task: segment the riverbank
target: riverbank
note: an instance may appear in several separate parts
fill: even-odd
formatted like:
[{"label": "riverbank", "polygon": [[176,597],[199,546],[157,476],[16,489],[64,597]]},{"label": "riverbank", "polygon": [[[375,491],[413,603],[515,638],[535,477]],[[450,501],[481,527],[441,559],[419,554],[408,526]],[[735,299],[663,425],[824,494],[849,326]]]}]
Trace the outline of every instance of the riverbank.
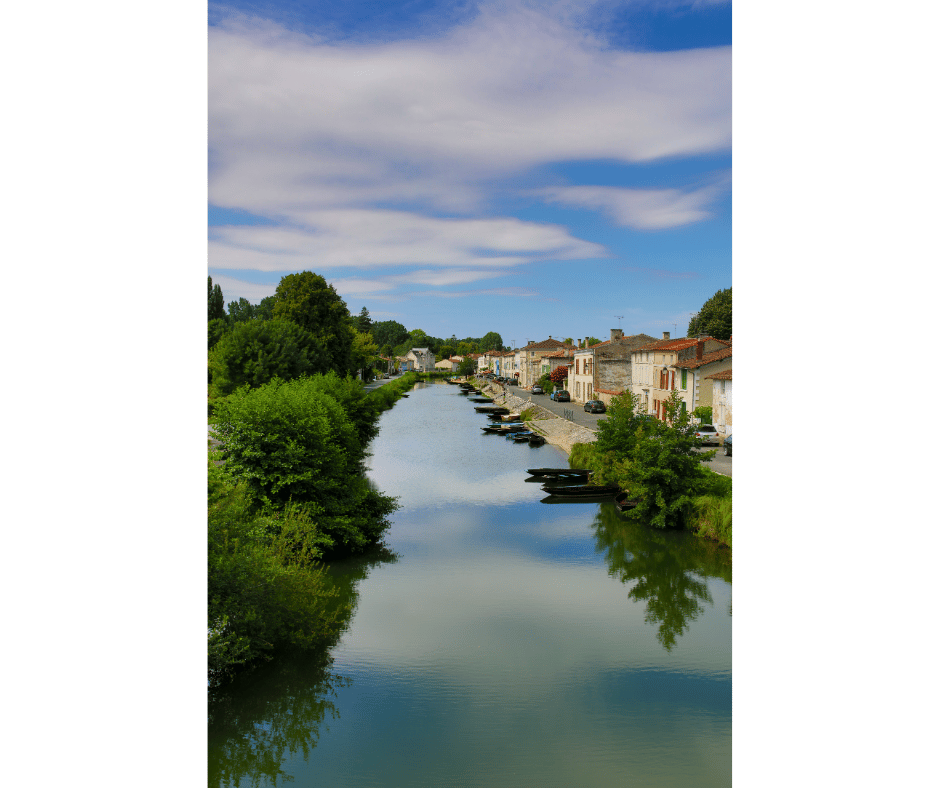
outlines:
[{"label": "riverbank", "polygon": [[590,443],[597,440],[596,431],[575,424],[536,404],[503,391],[503,388],[491,383],[485,383],[480,388],[494,398],[494,404],[506,407],[514,413],[529,409],[535,411],[535,418],[529,421],[530,429],[546,437],[546,442],[562,450],[569,456],[575,443]]}]

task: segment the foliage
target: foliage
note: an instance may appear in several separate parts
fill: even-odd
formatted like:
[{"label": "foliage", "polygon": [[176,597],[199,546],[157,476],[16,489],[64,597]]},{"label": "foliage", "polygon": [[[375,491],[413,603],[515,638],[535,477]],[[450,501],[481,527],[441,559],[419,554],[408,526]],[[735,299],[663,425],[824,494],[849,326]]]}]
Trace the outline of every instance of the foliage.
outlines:
[{"label": "foliage", "polygon": [[274,317],[273,311],[276,300],[274,296],[268,296],[261,300],[254,308],[254,318],[261,320],[268,320]]},{"label": "foliage", "polygon": [[228,316],[229,322],[233,324],[239,322],[250,320],[255,318],[256,309],[246,298],[241,297],[238,302],[233,301],[228,304]]},{"label": "foliage", "polygon": [[732,289],[728,288],[719,291],[709,299],[705,303],[700,310],[691,320],[688,327],[687,336],[692,337],[702,334],[725,340],[731,339],[732,333]]},{"label": "foliage", "polygon": [[489,332],[481,338],[479,342],[479,347],[481,348],[481,352],[492,350],[501,350],[503,346],[501,335],[495,332]]},{"label": "foliage", "polygon": [[214,318],[208,321],[208,349],[212,349],[228,330],[229,326],[228,322],[223,318]]},{"label": "foliage", "polygon": [[468,376],[475,373],[477,365],[475,359],[466,358],[458,365],[458,374],[462,376]]},{"label": "foliage", "polygon": [[539,378],[534,385],[538,385],[545,391],[551,391],[554,386],[549,373],[546,373]]},{"label": "foliage", "polygon": [[698,406],[691,412],[691,416],[700,420],[701,423],[706,424],[712,424],[712,406]]},{"label": "foliage", "polygon": [[553,384],[557,385],[561,385],[568,379],[568,367],[565,365],[560,365],[550,373],[549,377]]},{"label": "foliage", "polygon": [[371,333],[372,322],[367,308],[363,306],[358,316],[354,320],[355,329],[363,333]]},{"label": "foliage", "polygon": [[456,347],[449,344],[444,344],[439,349],[439,353],[440,359],[446,359],[450,358],[456,354]]},{"label": "foliage", "polygon": [[[630,490],[639,496],[639,504],[633,511],[639,517],[651,525],[660,528],[682,526],[705,472],[701,464],[714,455],[714,451],[706,452],[695,451],[699,445],[689,421],[689,415],[681,407],[682,401],[678,391],[672,391],[665,405],[668,424],[658,421],[642,427],[635,432],[635,442],[628,456],[630,463],[626,475]],[[612,418],[608,410],[608,422]]]},{"label": "foliage", "polygon": [[[345,412],[347,418],[354,426],[360,445],[364,447],[379,434],[378,418],[380,411],[372,401],[361,382],[349,376],[343,378],[332,371],[328,373],[310,377],[306,383],[310,390],[319,392],[336,400]],[[386,384],[383,388],[394,384]]]},{"label": "foliage", "polygon": [[289,510],[276,522],[259,514],[244,483],[234,482],[210,461],[208,473],[208,665],[210,679],[218,681],[231,675],[238,666],[269,658],[274,650],[288,646],[310,648],[317,642],[336,633],[344,610],[334,602],[335,594],[323,572],[311,563],[320,555],[323,540],[309,520],[295,509]]},{"label": "foliage", "polygon": [[526,421],[535,420],[538,413],[537,408],[529,406],[531,407],[524,408],[520,413],[520,420],[525,422]]},{"label": "foliage", "polygon": [[297,504],[325,538],[327,557],[361,552],[378,541],[389,524],[387,517],[397,507],[394,500],[372,489],[362,474],[366,445],[360,441],[359,432],[346,410],[331,393],[335,381],[307,377],[287,382],[276,379],[255,389],[243,388],[216,403],[214,419],[215,432],[224,447],[225,473],[234,480],[244,480],[253,499],[268,513],[281,510],[291,502]]},{"label": "foliage", "polygon": [[296,323],[318,339],[325,350],[328,362],[327,367],[342,374],[352,369],[350,355],[354,337],[352,321],[346,305],[333,286],[321,276],[308,271],[287,275],[281,279],[275,294],[274,317],[287,319]]},{"label": "foliage", "polygon": [[645,426],[647,433],[659,429],[661,422],[637,412],[640,396],[626,390],[624,393],[613,398],[607,407],[606,418],[598,421],[597,444],[598,450],[602,453],[612,452],[618,457],[629,458],[637,444],[639,430]]},{"label": "foliage", "polygon": [[372,323],[371,328],[371,332],[377,345],[382,347],[387,346],[393,348],[405,341],[408,337],[408,331],[402,324],[395,321],[382,321]]},{"label": "foliage", "polygon": [[371,334],[367,332],[362,332],[357,329],[353,329],[354,333],[352,346],[350,356],[351,368],[358,372],[370,369],[378,358],[379,354],[377,345],[375,343]]},{"label": "foliage", "polygon": [[212,375],[212,391],[214,396],[225,396],[243,386],[257,387],[277,377],[287,380],[306,374],[328,371],[328,354],[322,341],[289,320],[275,319],[268,321],[252,320],[238,323],[218,341],[210,353],[209,364]]},{"label": "foliage", "polygon": [[226,319],[224,307],[224,298],[220,285],[213,286],[211,276],[208,276],[208,320],[219,319]]},{"label": "foliage", "polygon": [[600,340],[595,337],[587,337],[585,341],[585,347],[589,347],[593,345],[599,344],[601,340]]}]

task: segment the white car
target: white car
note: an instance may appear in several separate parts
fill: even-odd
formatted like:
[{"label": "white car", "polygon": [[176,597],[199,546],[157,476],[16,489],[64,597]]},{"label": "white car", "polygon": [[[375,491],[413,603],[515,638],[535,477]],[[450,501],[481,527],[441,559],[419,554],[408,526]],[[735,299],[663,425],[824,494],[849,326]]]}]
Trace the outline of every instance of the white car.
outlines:
[{"label": "white car", "polygon": [[719,443],[719,438],[717,430],[713,425],[707,424],[703,424],[696,427],[695,437],[698,438],[703,445],[711,444],[718,445]]}]

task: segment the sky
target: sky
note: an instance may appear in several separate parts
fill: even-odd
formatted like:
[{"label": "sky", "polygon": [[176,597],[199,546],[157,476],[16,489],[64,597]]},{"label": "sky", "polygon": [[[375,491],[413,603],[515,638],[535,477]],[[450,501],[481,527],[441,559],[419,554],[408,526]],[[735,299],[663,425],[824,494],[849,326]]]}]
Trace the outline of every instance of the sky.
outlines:
[{"label": "sky", "polygon": [[209,4],[208,75],[208,271],[228,302],[243,297],[254,303],[274,293],[281,276],[310,269],[332,283],[354,315],[366,306],[373,320],[393,320],[440,338],[478,336],[494,330],[512,347],[547,338],[608,338],[613,327],[631,333],[685,335],[690,315],[716,292],[731,285],[731,3],[663,0],[530,2],[507,0],[500,2],[273,2]]}]

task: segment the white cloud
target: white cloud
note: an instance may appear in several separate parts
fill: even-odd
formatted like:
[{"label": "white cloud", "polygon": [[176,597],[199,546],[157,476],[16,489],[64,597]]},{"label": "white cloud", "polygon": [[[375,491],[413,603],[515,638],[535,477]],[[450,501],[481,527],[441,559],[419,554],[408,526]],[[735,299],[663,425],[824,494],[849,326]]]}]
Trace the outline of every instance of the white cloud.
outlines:
[{"label": "white cloud", "polygon": [[306,211],[304,227],[238,226],[215,227],[209,245],[210,265],[215,268],[272,271],[399,265],[476,266],[489,269],[516,265],[538,259],[578,259],[604,257],[606,253],[602,246],[574,238],[562,227],[512,219],[440,219],[403,212],[348,209],[331,211]]},{"label": "white cloud", "polygon": [[277,283],[269,284],[257,284],[247,282],[222,275],[212,274],[213,285],[219,285],[223,293],[226,305],[232,301],[237,301],[243,297],[253,304],[258,304],[264,297],[273,296],[277,287]]},{"label": "white cloud", "polygon": [[660,230],[686,225],[712,217],[709,206],[726,188],[727,181],[723,179],[721,183],[685,191],[677,189],[635,189],[601,186],[583,186],[551,187],[539,190],[538,194],[548,201],[567,205],[601,210],[619,225],[642,230]]},{"label": "white cloud", "polygon": [[629,162],[726,150],[730,143],[730,48],[662,53],[633,53],[608,49],[582,33],[528,8],[485,9],[470,26],[455,29],[443,39],[404,41],[374,45],[327,44],[293,33],[279,35],[270,24],[260,32],[242,25],[210,29],[209,89],[210,199],[216,205],[296,218],[299,213],[328,206],[373,204],[377,201],[408,201],[454,210],[472,210],[485,180],[551,161],[606,158]]}]

